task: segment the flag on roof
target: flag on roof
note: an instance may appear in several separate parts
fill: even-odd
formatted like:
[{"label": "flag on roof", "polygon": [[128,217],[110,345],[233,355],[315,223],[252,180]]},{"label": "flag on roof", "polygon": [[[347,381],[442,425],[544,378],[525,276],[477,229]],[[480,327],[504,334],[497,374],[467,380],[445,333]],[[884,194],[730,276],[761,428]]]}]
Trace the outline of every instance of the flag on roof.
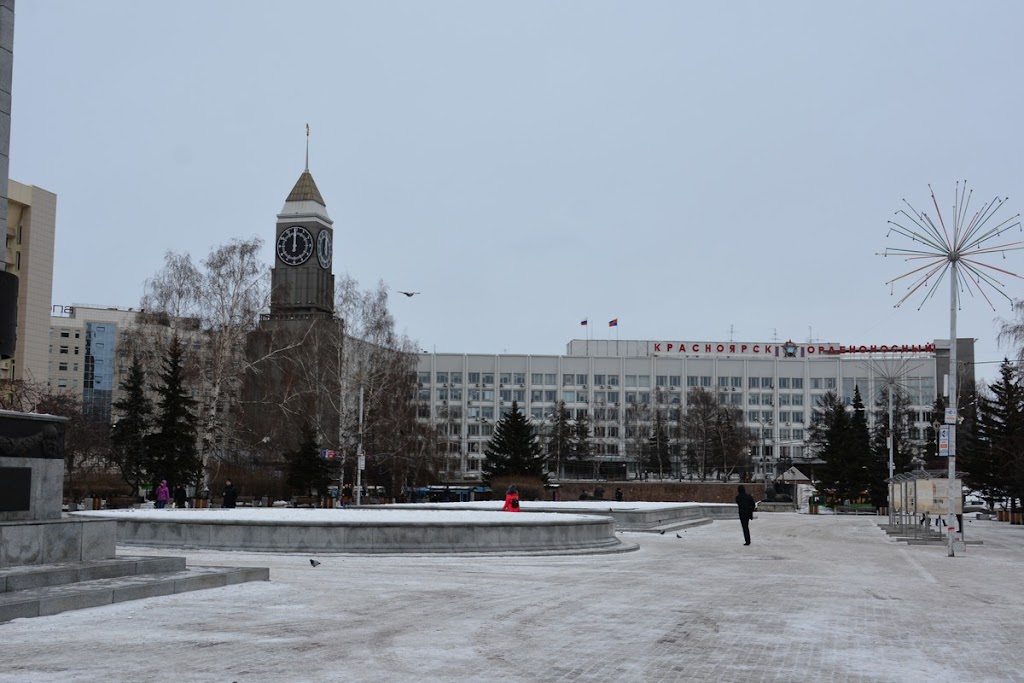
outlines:
[{"label": "flag on roof", "polygon": [[608,327],[617,327],[618,323],[618,319],[617,318],[609,321],[608,325],[610,326]]},{"label": "flag on roof", "polygon": [[580,323],[581,326],[586,326],[588,325],[588,321],[587,319],[583,319]]}]

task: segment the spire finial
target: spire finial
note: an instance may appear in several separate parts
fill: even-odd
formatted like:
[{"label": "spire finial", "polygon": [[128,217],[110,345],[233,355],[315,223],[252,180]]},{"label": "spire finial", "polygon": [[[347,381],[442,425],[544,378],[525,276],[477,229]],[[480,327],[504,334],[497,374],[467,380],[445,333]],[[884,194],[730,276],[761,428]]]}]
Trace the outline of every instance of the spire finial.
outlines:
[{"label": "spire finial", "polygon": [[309,172],[309,136],[310,132],[309,125],[307,122],[306,127],[306,146],[305,167],[305,171]]}]

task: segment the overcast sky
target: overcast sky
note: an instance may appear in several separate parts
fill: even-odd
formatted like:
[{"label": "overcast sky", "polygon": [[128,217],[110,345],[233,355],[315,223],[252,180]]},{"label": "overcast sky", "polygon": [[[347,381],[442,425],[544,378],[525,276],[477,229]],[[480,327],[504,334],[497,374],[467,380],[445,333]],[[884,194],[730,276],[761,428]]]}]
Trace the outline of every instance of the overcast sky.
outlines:
[{"label": "overcast sky", "polygon": [[[326,2],[41,0],[17,3],[10,177],[59,195],[53,303],[133,307],[169,249],[199,258],[227,240],[259,236],[270,264],[276,215],[304,166],[305,124],[311,125],[310,167],[335,223],[334,273],[347,272],[368,289],[380,281],[421,295],[390,300],[399,328],[428,350],[449,352],[559,354],[589,318],[591,338],[616,338],[607,321],[617,317],[619,338],[689,341],[824,341],[848,344],[919,343],[949,336],[948,292],[917,310],[920,297],[898,310],[885,282],[909,269],[901,260],[876,256],[888,246],[908,245],[885,233],[903,198],[925,209],[931,183],[944,210],[953,204],[955,181],[966,179],[980,201],[1008,195],[1007,217],[1024,208],[1021,124],[1024,4],[1016,2],[817,2]],[[997,318],[1011,316],[1009,303],[997,295],[995,312],[978,298],[965,300],[957,331],[978,338],[978,360],[993,361],[1014,350],[996,345]],[[1024,252],[1016,252],[997,264],[1024,273]],[[1011,278],[1005,292],[1021,298],[1024,282]],[[978,375],[995,375],[995,365],[981,366]]]}]

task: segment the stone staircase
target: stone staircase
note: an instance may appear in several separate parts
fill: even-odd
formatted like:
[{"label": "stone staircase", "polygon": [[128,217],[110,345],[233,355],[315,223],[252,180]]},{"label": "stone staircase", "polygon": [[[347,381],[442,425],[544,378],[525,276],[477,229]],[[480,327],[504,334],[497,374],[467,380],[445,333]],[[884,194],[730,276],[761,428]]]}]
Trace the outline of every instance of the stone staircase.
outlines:
[{"label": "stone staircase", "polygon": [[185,557],[141,557],[119,556],[112,558],[44,565],[26,565],[0,568],[0,622],[18,618],[53,615],[65,611],[111,604],[125,601],[225,586],[244,582],[269,580],[269,569],[200,566],[186,567]]}]

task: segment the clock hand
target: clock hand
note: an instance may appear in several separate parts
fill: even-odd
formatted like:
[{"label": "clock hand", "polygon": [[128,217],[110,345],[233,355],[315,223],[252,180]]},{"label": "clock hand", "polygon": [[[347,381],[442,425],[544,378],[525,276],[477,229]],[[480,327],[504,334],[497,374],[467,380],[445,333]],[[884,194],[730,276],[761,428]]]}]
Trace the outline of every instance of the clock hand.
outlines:
[{"label": "clock hand", "polygon": [[297,231],[296,231],[294,232],[293,233],[293,241],[292,250],[293,252],[297,250]]}]

